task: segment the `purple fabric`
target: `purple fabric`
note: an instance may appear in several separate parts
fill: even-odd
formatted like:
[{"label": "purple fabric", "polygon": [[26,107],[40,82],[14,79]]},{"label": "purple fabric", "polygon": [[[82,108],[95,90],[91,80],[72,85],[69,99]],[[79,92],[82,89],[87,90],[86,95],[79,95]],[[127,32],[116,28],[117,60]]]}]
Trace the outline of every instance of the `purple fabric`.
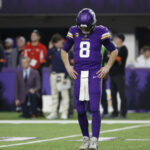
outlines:
[{"label": "purple fabric", "polygon": [[105,47],[105,49],[106,47],[108,51],[109,50],[111,52],[117,49],[110,39],[108,39],[104,41],[103,44]]},{"label": "purple fabric", "polygon": [[68,37],[63,47],[63,51],[64,49],[66,52],[70,52],[69,51],[72,47],[73,43],[74,43],[72,39],[68,39]]},{"label": "purple fabric", "polygon": [[[100,69],[101,65],[102,58],[101,53],[101,47],[103,43],[105,40],[111,38],[103,35],[107,34],[105,35],[109,34],[109,32],[107,28],[103,26],[95,26],[95,28],[93,32],[92,33],[85,36],[78,28],[77,26],[72,26],[69,30],[67,35],[66,37],[72,41],[72,46],[74,42],[74,66],[75,70],[87,70]],[[70,42],[67,41],[65,45],[65,47],[67,47],[66,45],[70,45]],[[71,46],[67,46],[69,47]],[[67,50],[68,52],[68,49]]]},{"label": "purple fabric", "polygon": [[83,136],[85,136],[89,137],[89,131],[88,126],[89,128],[88,119],[85,111],[83,114],[79,114],[78,112],[78,120],[82,133]]},{"label": "purple fabric", "polygon": [[[1,73],[0,71],[0,96],[1,102],[2,100],[4,105],[3,107],[6,107],[7,110],[13,110],[14,108],[14,91],[15,93],[14,89],[15,85],[16,73],[16,69],[3,69]],[[0,110],[4,110],[3,109],[1,106]]]},{"label": "purple fabric", "polygon": [[43,68],[43,70],[42,74],[43,72],[42,77],[42,94],[49,95],[51,95],[51,91],[50,82],[50,72],[49,68]]},{"label": "purple fabric", "polygon": [[97,112],[93,112],[92,115],[92,137],[96,137],[98,140],[100,131],[101,123],[101,118],[100,111],[95,111]]},{"label": "purple fabric", "polygon": [[[93,136],[98,138],[99,137],[100,129],[101,120],[100,115],[99,109],[101,93],[101,80],[99,78],[95,78],[96,74],[96,72],[99,70],[95,70],[93,71],[89,71],[89,87],[90,105],[90,111],[92,114],[92,130]],[[76,80],[74,80],[74,89],[75,99],[77,104],[76,106],[78,114],[78,119],[81,129],[83,136],[87,136],[89,135],[88,128],[87,118],[86,114],[88,103],[87,101],[79,101],[80,85],[80,71],[78,71],[78,75]]]}]

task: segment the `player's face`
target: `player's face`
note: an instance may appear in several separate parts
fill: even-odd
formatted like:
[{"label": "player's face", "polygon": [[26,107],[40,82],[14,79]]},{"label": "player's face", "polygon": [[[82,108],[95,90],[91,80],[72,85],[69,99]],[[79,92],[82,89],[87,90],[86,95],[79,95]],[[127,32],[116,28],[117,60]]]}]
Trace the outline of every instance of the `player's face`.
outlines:
[{"label": "player's face", "polygon": [[40,36],[36,33],[32,33],[31,36],[31,40],[32,42],[36,42],[40,40]]},{"label": "player's face", "polygon": [[80,27],[81,30],[83,34],[90,34],[91,27]]}]

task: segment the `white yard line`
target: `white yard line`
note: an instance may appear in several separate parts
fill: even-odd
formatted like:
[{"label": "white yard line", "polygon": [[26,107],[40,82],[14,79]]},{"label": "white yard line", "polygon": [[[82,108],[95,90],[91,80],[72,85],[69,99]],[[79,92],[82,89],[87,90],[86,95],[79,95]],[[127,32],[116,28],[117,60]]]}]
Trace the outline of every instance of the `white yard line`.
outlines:
[{"label": "white yard line", "polygon": [[[54,138],[42,140],[38,140],[24,143],[11,144],[5,145],[1,145],[0,148],[9,147],[19,146],[23,145],[27,145],[31,144],[40,143],[46,142],[55,141],[59,140],[64,139],[72,138],[81,136],[81,134],[76,134],[78,135],[73,135],[61,137]],[[124,130],[133,129],[137,128],[146,127],[150,126],[150,124],[146,124],[148,125],[141,125],[129,126],[121,128],[113,129],[109,130],[101,131],[101,134],[109,133],[114,132],[123,131]]]},{"label": "white yard line", "polygon": [[126,139],[123,141],[150,141],[150,139]]},{"label": "white yard line", "polygon": [[129,126],[121,128],[113,129],[102,131],[101,134],[104,133],[116,132],[124,130],[133,129],[143,127],[149,127],[150,125],[150,124],[146,124],[144,125],[139,125]]},{"label": "white yard line", "polygon": [[[76,120],[0,120],[0,124],[78,124],[78,121]],[[107,124],[150,124],[150,120],[102,120],[102,123]],[[91,123],[91,121],[88,122]]]}]

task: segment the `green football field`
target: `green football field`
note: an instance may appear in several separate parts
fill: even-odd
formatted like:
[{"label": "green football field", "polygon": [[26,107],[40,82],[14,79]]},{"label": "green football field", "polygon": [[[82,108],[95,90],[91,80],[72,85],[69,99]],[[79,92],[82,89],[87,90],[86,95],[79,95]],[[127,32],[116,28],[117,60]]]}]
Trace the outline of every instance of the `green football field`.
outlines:
[{"label": "green football field", "polygon": [[[0,150],[58,150],[77,150],[81,144],[81,140],[82,138],[81,134],[80,129],[77,123],[76,117],[72,120],[62,121],[64,120],[57,120],[51,121],[44,119],[33,120],[19,119],[16,113],[0,113]],[[121,119],[113,120],[103,120],[101,128],[101,137],[99,143],[99,150],[150,150],[150,114],[146,113],[145,114],[129,114],[127,120],[119,120]],[[36,139],[20,139],[23,138],[27,138],[32,137]],[[89,129],[92,127],[90,125]]]}]

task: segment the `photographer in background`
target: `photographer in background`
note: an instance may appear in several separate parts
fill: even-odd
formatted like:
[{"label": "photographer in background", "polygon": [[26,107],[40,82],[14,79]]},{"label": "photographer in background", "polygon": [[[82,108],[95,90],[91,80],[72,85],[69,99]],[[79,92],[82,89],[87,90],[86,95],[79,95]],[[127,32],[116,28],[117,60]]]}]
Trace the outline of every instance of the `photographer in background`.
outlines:
[{"label": "photographer in background", "polygon": [[67,73],[64,65],[61,59],[60,52],[60,51],[62,47],[64,42],[60,34],[54,34],[52,37],[50,42],[49,43],[49,48],[48,52],[46,56],[46,60],[48,61],[51,59],[52,68],[50,76],[51,85],[52,99],[52,109],[50,115],[47,116],[47,119],[57,119],[58,117],[57,108],[58,110],[59,100],[59,92],[61,93],[62,101],[61,99],[60,105],[61,119],[66,119],[68,118],[69,100],[69,88],[59,90],[60,87],[61,89],[61,86],[65,86],[65,85],[69,84],[69,79],[67,79],[68,74]]}]

